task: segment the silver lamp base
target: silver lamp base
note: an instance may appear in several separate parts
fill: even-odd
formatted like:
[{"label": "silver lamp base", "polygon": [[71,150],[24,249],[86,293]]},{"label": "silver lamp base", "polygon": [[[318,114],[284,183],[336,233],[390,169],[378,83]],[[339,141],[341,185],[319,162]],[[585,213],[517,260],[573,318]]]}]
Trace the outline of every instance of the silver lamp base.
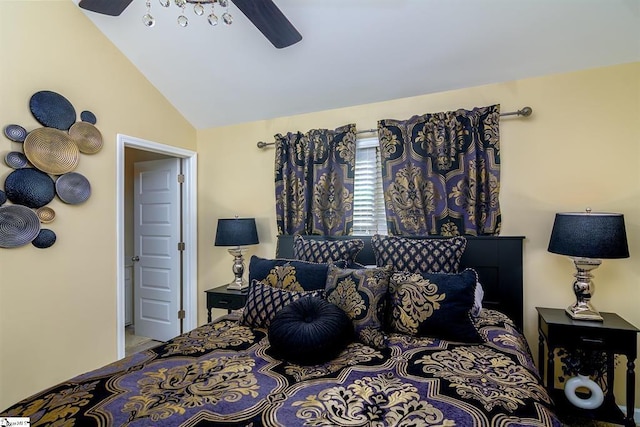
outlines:
[{"label": "silver lamp base", "polygon": [[573,319],[578,320],[599,321],[603,321],[602,317],[596,309],[591,306],[591,304],[585,304],[581,305],[576,303],[565,309],[566,313]]},{"label": "silver lamp base", "polygon": [[244,261],[243,255],[247,250],[242,248],[238,247],[236,248],[228,249],[228,251],[234,258],[234,263],[232,269],[235,277],[233,281],[227,284],[227,289],[232,290],[236,290],[243,291],[248,289],[249,285],[247,281],[243,278],[245,266]]},{"label": "silver lamp base", "polygon": [[239,284],[235,280],[226,285],[228,290],[233,290],[244,291],[248,289],[249,285],[247,281],[245,280],[241,280]]},{"label": "silver lamp base", "polygon": [[572,258],[577,271],[575,275],[576,279],[573,284],[573,289],[576,296],[576,302],[567,308],[566,312],[571,318],[576,320],[603,321],[602,317],[596,309],[591,305],[590,300],[595,291],[595,286],[592,280],[591,271],[597,268],[601,263],[599,259],[583,258]]}]

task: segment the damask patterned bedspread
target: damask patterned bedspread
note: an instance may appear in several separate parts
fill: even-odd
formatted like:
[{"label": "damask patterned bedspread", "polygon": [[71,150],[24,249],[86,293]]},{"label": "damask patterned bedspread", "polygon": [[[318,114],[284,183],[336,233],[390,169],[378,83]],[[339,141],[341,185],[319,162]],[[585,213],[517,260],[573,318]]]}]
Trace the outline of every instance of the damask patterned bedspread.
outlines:
[{"label": "damask patterned bedspread", "polygon": [[476,323],[486,343],[468,345],[391,333],[388,348],[380,351],[354,341],[335,359],[323,365],[299,366],[271,358],[266,330],[242,327],[230,316],[200,327],[164,344],[67,381],[20,402],[3,412],[2,416],[29,416],[32,425],[89,426],[93,425],[134,426],[396,426],[562,426],[552,412],[552,403],[540,381],[525,340],[505,316],[495,311],[483,310]]}]

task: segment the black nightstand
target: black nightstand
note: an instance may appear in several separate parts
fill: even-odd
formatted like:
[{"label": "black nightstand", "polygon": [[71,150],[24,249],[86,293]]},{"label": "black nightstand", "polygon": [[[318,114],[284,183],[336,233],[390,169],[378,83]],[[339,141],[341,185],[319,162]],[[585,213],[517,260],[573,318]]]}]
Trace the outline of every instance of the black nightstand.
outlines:
[{"label": "black nightstand", "polygon": [[245,306],[247,295],[247,291],[232,290],[228,290],[226,285],[204,291],[207,296],[207,304],[208,322],[212,322],[211,310],[214,308],[227,309],[229,314],[233,310],[242,308]]},{"label": "black nightstand", "polygon": [[[540,373],[544,379],[545,374],[544,355],[544,345],[546,341],[547,349],[546,386],[556,404],[559,416],[576,416],[590,419],[623,424],[627,426],[636,426],[633,419],[635,398],[635,360],[637,356],[637,337],[638,329],[614,313],[599,313],[604,317],[604,322],[572,320],[563,309],[557,309],[537,307],[538,315],[539,344],[538,357]],[[570,349],[598,350],[607,353],[607,391],[604,402],[599,408],[592,410],[585,410],[574,407],[567,401],[562,390],[554,388],[554,351],[560,347]],[[626,386],[626,400],[627,412],[626,417],[616,404],[613,392],[614,374],[614,357],[617,353],[627,357]]]}]

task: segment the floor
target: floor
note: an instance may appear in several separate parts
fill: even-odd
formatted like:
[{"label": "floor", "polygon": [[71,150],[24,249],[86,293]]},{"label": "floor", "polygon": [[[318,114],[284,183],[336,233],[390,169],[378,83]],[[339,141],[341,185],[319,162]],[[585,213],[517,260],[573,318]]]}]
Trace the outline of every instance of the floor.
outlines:
[{"label": "floor", "polygon": [[135,335],[135,330],[133,325],[125,326],[125,357],[135,353],[154,347],[162,343],[147,337]]}]

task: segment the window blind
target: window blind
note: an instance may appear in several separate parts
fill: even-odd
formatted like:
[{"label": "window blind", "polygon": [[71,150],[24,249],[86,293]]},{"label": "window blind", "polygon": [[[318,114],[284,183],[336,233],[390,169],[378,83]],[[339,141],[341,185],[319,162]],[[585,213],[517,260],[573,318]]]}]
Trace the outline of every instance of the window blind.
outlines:
[{"label": "window blind", "polygon": [[353,234],[360,235],[387,234],[384,198],[382,185],[381,164],[377,138],[364,138],[357,140],[356,151],[356,162],[354,184],[354,215]]}]

